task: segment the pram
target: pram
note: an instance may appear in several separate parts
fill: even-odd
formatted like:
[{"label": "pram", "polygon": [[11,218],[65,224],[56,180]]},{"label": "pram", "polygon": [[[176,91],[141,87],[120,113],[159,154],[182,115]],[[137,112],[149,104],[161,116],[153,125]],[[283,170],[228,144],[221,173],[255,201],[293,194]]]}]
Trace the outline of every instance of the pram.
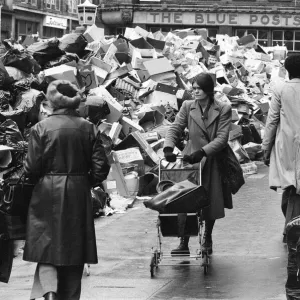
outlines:
[{"label": "pram", "polygon": [[[152,252],[150,264],[150,270],[151,278],[153,278],[155,269],[157,269],[159,265],[164,266],[173,266],[174,264],[162,264],[163,259],[164,260],[181,262],[183,260],[194,260],[199,261],[204,270],[205,276],[208,272],[209,262],[210,260],[208,252],[201,249],[204,231],[203,209],[208,207],[209,205],[208,201],[204,201],[201,205],[199,211],[184,213],[160,213],[158,217],[157,225],[157,243],[156,247],[152,247]],[[165,255],[162,250],[162,236],[165,237],[192,236],[198,236],[199,244],[199,248],[197,250],[195,255]],[[202,186],[201,169],[201,164],[199,164],[199,168],[185,168],[165,169],[162,165],[165,159],[161,159],[159,165],[159,182],[169,180],[177,183],[187,179],[190,180],[195,180],[195,173],[196,175],[197,185]],[[192,199],[197,200],[196,194],[188,193],[183,197],[189,197],[188,202]],[[182,223],[182,216],[185,222],[183,231],[181,226],[180,235],[179,232],[179,223]],[[186,266],[199,265],[199,263],[190,264],[180,264],[180,266]],[[177,157],[181,162],[182,167],[182,157]]]}]

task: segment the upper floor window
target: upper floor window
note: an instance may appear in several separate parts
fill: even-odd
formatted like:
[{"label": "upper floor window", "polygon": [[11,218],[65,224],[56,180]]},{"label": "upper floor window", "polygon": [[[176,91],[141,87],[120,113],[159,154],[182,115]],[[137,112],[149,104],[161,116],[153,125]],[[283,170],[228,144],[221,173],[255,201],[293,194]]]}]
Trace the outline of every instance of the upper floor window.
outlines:
[{"label": "upper floor window", "polygon": [[69,13],[70,12],[76,14],[77,14],[77,5],[80,4],[80,0],[68,0]]},{"label": "upper floor window", "polygon": [[21,4],[22,3],[30,4],[36,6],[37,4],[37,0],[21,0]]},{"label": "upper floor window", "polygon": [[49,9],[60,10],[60,8],[61,0],[46,0],[46,7]]}]

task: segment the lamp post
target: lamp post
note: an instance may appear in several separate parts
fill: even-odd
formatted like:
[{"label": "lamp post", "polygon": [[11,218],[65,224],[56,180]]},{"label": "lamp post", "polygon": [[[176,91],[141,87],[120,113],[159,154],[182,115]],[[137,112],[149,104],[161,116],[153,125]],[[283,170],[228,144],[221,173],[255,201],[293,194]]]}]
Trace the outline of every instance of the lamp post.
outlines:
[{"label": "lamp post", "polygon": [[76,28],[76,31],[85,31],[87,26],[90,26],[94,24],[96,19],[97,7],[97,5],[93,4],[88,0],[86,0],[84,3],[77,5],[78,11],[78,19],[79,23],[81,26]]}]

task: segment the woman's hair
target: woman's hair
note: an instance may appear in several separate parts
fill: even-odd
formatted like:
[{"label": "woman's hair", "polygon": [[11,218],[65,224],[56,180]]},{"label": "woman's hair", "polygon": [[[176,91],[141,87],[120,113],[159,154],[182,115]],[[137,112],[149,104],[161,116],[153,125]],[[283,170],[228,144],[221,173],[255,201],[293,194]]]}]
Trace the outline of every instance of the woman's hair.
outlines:
[{"label": "woman's hair", "polygon": [[54,111],[55,110],[56,110],[64,108],[72,109],[76,109],[78,108],[82,98],[79,90],[75,85],[68,81],[64,80],[56,80],[52,82],[51,82],[48,87],[46,97],[50,104]]},{"label": "woman's hair", "polygon": [[300,78],[300,54],[294,54],[287,57],[284,63],[284,66],[288,72],[290,78]]},{"label": "woman's hair", "polygon": [[211,101],[214,101],[214,81],[211,75],[207,73],[200,73],[193,79],[192,84],[196,83],[203,91],[207,94]]}]

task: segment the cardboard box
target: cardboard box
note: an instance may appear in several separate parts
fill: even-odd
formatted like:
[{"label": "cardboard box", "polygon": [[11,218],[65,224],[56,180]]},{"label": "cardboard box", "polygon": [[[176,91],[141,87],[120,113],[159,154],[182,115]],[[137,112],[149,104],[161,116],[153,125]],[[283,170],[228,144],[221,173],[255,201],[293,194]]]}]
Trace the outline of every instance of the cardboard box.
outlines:
[{"label": "cardboard box", "polygon": [[136,113],[139,118],[139,125],[141,125],[145,130],[144,125],[145,124],[150,122],[153,124],[153,128],[162,124],[165,118],[165,116],[159,111],[151,108],[151,107],[144,105],[146,106],[142,106]]},{"label": "cardboard box", "polygon": [[124,177],[122,168],[117,156],[113,150],[110,157],[111,167],[110,173],[107,179],[104,184],[104,188],[106,192],[110,193],[113,190],[117,190],[118,194],[124,197],[130,197],[130,194],[127,187]]},{"label": "cardboard box", "polygon": [[107,116],[107,122],[111,123],[119,121],[123,115],[122,113],[123,111],[123,107],[120,103],[116,101],[106,89],[104,86],[100,86],[96,88],[91,90],[90,91],[90,95],[93,96],[97,96],[102,99],[106,101],[108,105],[110,110],[110,114],[108,115]]},{"label": "cardboard box", "polygon": [[243,135],[242,133],[242,129],[240,125],[238,125],[231,123],[231,125],[229,135],[229,140],[231,141],[239,138]]},{"label": "cardboard box", "polygon": [[116,122],[115,121],[112,125],[108,135],[111,139],[113,143],[114,144],[115,144],[117,140],[122,129],[122,125],[120,123]]},{"label": "cardboard box", "polygon": [[126,65],[116,70],[108,75],[107,80],[115,79],[115,78],[123,76],[131,71],[132,71],[132,67],[131,64],[126,64]]},{"label": "cardboard box", "polygon": [[122,126],[122,130],[123,132],[126,136],[130,134],[135,131],[144,132],[143,126],[142,128],[137,122],[136,122],[124,116],[123,116],[120,122]]},{"label": "cardboard box", "polygon": [[98,83],[101,84],[103,83],[107,76],[110,72],[112,68],[112,66],[99,59],[95,57],[92,57],[90,61],[91,66],[92,64],[92,69],[94,70],[96,75],[98,79]]},{"label": "cardboard box", "polygon": [[94,23],[92,26],[88,27],[84,34],[83,34],[86,39],[88,43],[92,43],[93,41],[97,41],[101,39],[101,37],[104,37],[104,28],[98,28]]},{"label": "cardboard box", "polygon": [[148,76],[150,77],[154,75],[168,72],[172,71],[176,70],[175,69],[171,64],[167,58],[158,58],[160,59],[155,59],[147,61],[143,63],[146,70]]},{"label": "cardboard box", "polygon": [[160,158],[159,157],[143,137],[141,133],[137,131],[136,131],[134,132],[133,132],[129,135],[121,142],[117,145],[116,145],[115,149],[116,151],[120,150],[124,150],[131,147],[139,147],[143,156],[145,162],[148,166],[152,167],[156,166],[159,162]]},{"label": "cardboard box", "polygon": [[114,152],[117,157],[122,167],[122,164],[137,165],[137,171],[139,176],[141,176],[145,174],[145,169],[144,160],[139,149],[140,148],[134,147],[123,150],[119,150]]},{"label": "cardboard box", "polygon": [[171,86],[160,83],[158,83],[154,91],[147,96],[144,100],[145,104],[151,104],[154,106],[165,106],[169,105],[176,110],[178,110],[178,106],[176,94],[178,89]]},{"label": "cardboard box", "polygon": [[92,70],[92,66],[91,65],[87,65],[85,66],[79,70],[80,79],[82,86],[83,86],[88,90],[92,89],[97,88],[99,84],[98,79],[96,75],[94,70]]},{"label": "cardboard box", "polygon": [[155,49],[158,51],[163,51],[165,47],[166,42],[161,40],[154,39],[149,37],[147,37],[146,41]]}]

